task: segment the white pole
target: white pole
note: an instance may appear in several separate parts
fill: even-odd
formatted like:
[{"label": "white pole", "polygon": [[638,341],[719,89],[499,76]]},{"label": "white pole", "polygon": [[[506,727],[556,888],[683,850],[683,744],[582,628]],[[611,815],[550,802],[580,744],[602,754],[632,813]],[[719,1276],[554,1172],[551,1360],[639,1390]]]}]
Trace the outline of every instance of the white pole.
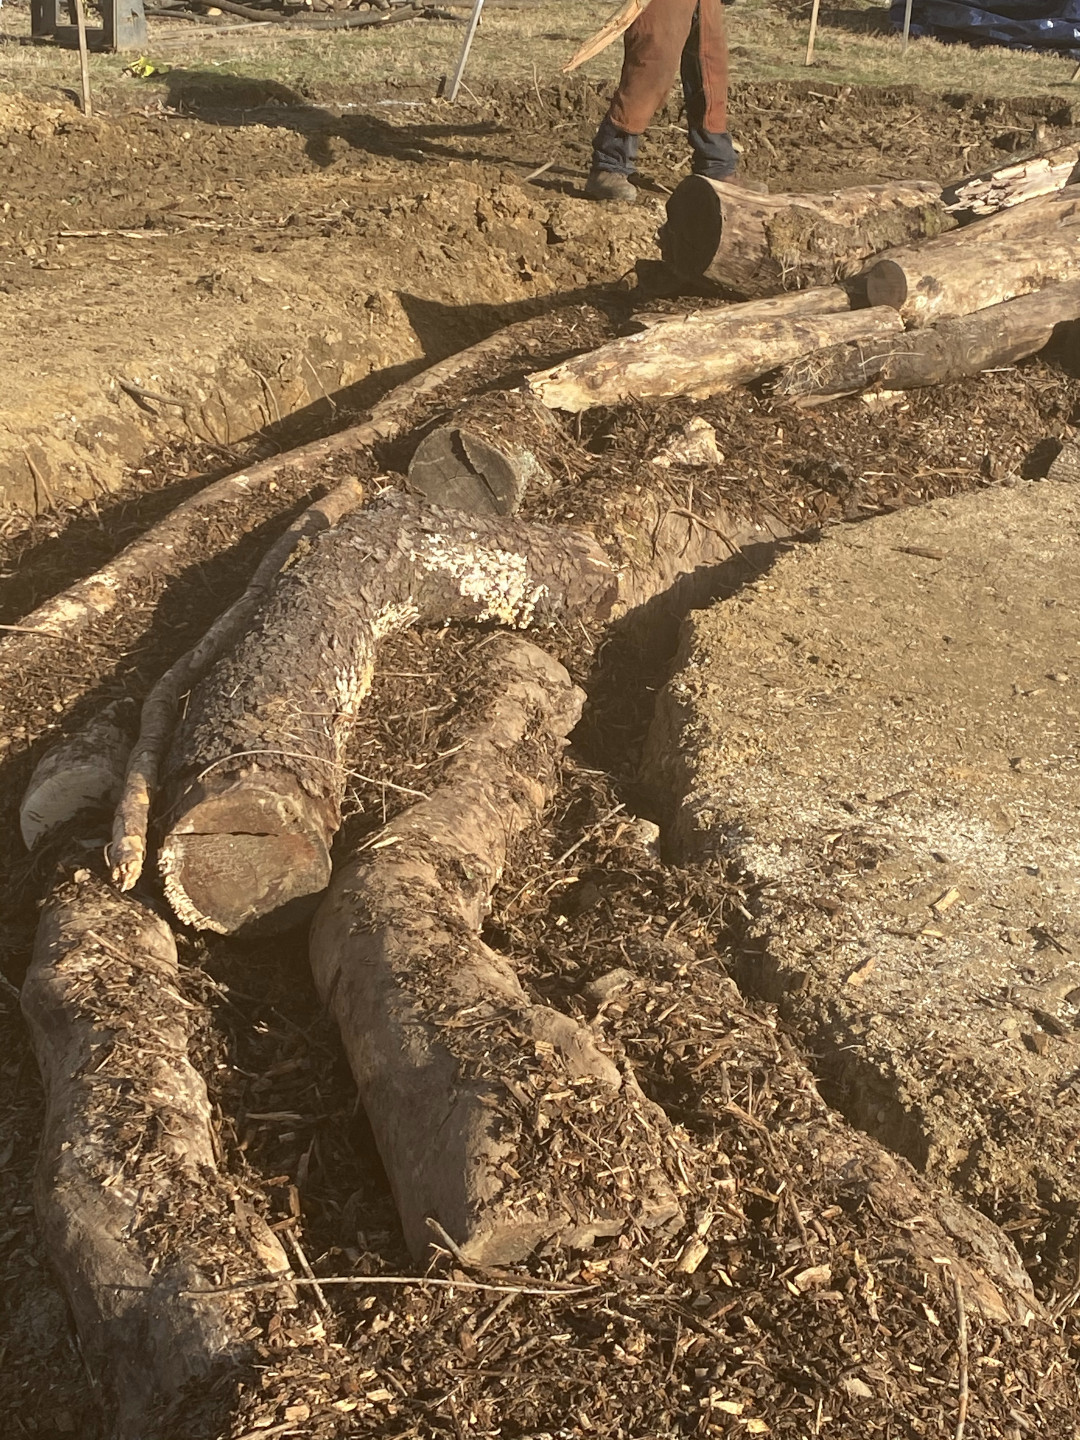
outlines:
[{"label": "white pole", "polygon": [[450,102],[456,101],[473,41],[481,16],[484,0],[475,0],[472,12],[468,24],[460,55],[448,92],[447,97]]},{"label": "white pole", "polygon": [[912,12],[913,0],[906,0],[903,28],[902,53],[905,52],[908,46]]}]

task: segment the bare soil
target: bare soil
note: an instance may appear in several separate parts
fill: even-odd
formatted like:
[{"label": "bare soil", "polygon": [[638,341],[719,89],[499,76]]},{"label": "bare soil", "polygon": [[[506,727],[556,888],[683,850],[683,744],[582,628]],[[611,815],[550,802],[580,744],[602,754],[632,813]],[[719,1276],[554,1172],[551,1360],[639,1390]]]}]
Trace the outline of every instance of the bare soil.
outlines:
[{"label": "bare soil", "polygon": [[[307,1436],[626,1435],[936,1436],[954,1430],[960,1363],[950,1292],[902,1227],[923,1203],[915,1174],[829,1114],[774,1009],[741,1001],[727,977],[746,902],[719,866],[679,873],[660,864],[628,822],[641,805],[639,754],[677,616],[667,613],[644,651],[619,636],[562,637],[561,652],[592,697],[549,829],[517,858],[486,937],[509,952],[538,996],[602,1023],[626,1046],[648,1092],[691,1132],[703,1160],[700,1207],[678,1245],[703,1237],[709,1253],[694,1272],[674,1269],[678,1252],[618,1247],[570,1263],[538,1256],[531,1273],[540,1286],[596,1285],[585,1297],[434,1289],[392,1278],[410,1275],[391,1201],[339,1050],[314,997],[301,940],[262,948],[189,941],[185,957],[189,996],[204,1018],[199,1060],[220,1108],[222,1153],[253,1205],[299,1237],[320,1274],[382,1277],[370,1286],[330,1288],[331,1312],[267,1313],[259,1365],[242,1386],[195,1395],[176,1440],[245,1435],[254,1425]],[[246,90],[175,74],[165,110],[107,116],[87,127],[70,107],[53,114],[17,98],[0,101],[5,218],[0,230],[0,365],[11,386],[12,485],[0,595],[5,623],[98,562],[209,473],[344,423],[398,378],[521,315],[551,309],[553,324],[587,303],[612,327],[636,309],[676,305],[650,261],[652,228],[686,158],[679,129],[658,127],[647,151],[647,202],[636,210],[598,211],[577,197],[602,99],[590,86],[483,94],[469,126],[420,95],[375,93],[344,117],[331,99]],[[1080,412],[1073,339],[1047,358],[876,411],[857,402],[803,414],[760,393],[587,416],[545,514],[582,522],[694,412],[712,421],[726,461],[717,473],[669,472],[691,511],[701,490],[776,511],[801,530],[1043,472]],[[20,858],[12,817],[30,765],[52,736],[119,693],[137,697],[234,595],[284,517],[277,512],[247,535],[211,536],[177,583],[143,596],[83,645],[3,677],[3,974],[19,984],[50,857]],[[744,88],[734,98],[747,169],[779,190],[975,169],[1028,141],[1040,123],[1054,144],[1077,133],[1066,103],[940,98],[814,84]],[[33,1224],[30,1175],[41,1121],[41,1093],[12,990],[0,992],[5,1098],[0,1116],[0,1403],[15,1433],[95,1439],[104,1432]],[[454,742],[469,692],[471,637],[451,630],[403,637],[385,651],[368,718],[356,737],[351,838],[378,827]],[[971,1436],[1073,1435],[1079,1413],[1069,1352],[1040,1312],[1026,1332],[973,1316]],[[183,402],[183,408],[116,392],[117,376]],[[84,442],[69,417],[80,407],[112,428]],[[376,457],[397,484],[410,443]],[[76,512],[67,504],[94,472],[97,497]],[[625,991],[588,988],[617,968],[628,972]],[[795,1277],[826,1264],[828,1286]],[[522,177],[552,158],[555,167],[526,187]],[[151,234],[59,236],[70,229]]]}]

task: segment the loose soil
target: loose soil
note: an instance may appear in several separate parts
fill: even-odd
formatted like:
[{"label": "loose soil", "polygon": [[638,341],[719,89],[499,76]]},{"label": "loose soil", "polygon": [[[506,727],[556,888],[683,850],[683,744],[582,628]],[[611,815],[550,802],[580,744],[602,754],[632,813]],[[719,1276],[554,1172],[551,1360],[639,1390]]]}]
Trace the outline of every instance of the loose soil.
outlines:
[{"label": "loose soil", "polygon": [[[549,829],[522,852],[492,915],[488,941],[508,950],[539,997],[596,1019],[626,1046],[647,1091],[690,1131],[702,1158],[700,1207],[672,1249],[614,1245],[589,1257],[537,1257],[531,1273],[542,1286],[597,1285],[586,1297],[441,1291],[389,1279],[410,1274],[390,1199],[338,1048],[313,997],[301,942],[262,948],[189,941],[185,975],[204,1020],[199,1057],[220,1108],[223,1155],[253,1205],[298,1236],[320,1273],[382,1276],[386,1284],[328,1290],[332,1311],[267,1312],[259,1364],[240,1393],[206,1390],[174,1435],[199,1440],[278,1425],[308,1436],[775,1434],[794,1437],[934,1436],[954,1429],[960,1366],[952,1292],[904,1227],[924,1205],[915,1174],[834,1118],[773,1009],[741,1001],[725,972],[746,901],[718,866],[678,872],[660,865],[617,804],[640,809],[639,750],[665,662],[662,626],[646,652],[615,636],[564,637],[560,650],[593,697]],[[661,126],[650,143],[651,198],[639,210],[597,211],[575,198],[602,100],[591,88],[491,93],[467,133],[441,105],[383,106],[375,95],[347,118],[297,97],[230,93],[178,77],[166,111],[83,123],[72,109],[52,115],[18,99],[0,102],[5,148],[0,364],[14,384],[11,428],[39,472],[13,480],[8,499],[43,516],[8,515],[5,622],[95,564],[210,471],[339,425],[404,374],[521,315],[549,309],[556,325],[587,301],[610,327],[638,309],[674,305],[648,260],[663,193],[685,162],[682,136]],[[702,493],[772,510],[800,530],[1044,471],[1078,413],[1075,342],[1066,336],[1054,354],[1016,369],[874,410],[856,401],[804,414],[759,393],[586,416],[557,492],[534,509],[580,523],[694,412],[712,421],[726,462],[718,473],[675,472],[689,510]],[[78,647],[5,673],[3,973],[18,985],[50,859],[18,857],[12,814],[30,765],[50,738],[120,693],[136,697],[233,596],[301,494],[207,542],[165,594],[146,592]],[[1063,104],[941,99],[817,85],[744,88],[734,101],[748,170],[778,190],[977,169],[1048,125],[1050,145],[1077,133]],[[30,1178],[42,1100],[13,993],[1,993],[6,1114],[0,1117],[0,1265],[5,1345],[0,1402],[23,1434],[96,1438],[100,1424],[32,1218]],[[355,744],[352,838],[376,828],[455,740],[475,639],[452,630],[394,641]],[[972,1315],[971,1436],[1073,1435],[1080,1412],[1068,1354],[1042,1315],[1024,1332]],[[86,482],[100,473],[97,498],[72,517],[53,506]],[[135,401],[110,386],[119,375],[187,406]],[[77,395],[115,438],[76,438]],[[405,441],[376,457],[394,484],[409,456]],[[672,1268],[695,1233],[708,1249],[695,1271]],[[59,229],[142,231],[156,239],[58,236]],[[554,156],[556,167],[526,188],[521,177]],[[617,968],[627,981],[590,989]]]}]

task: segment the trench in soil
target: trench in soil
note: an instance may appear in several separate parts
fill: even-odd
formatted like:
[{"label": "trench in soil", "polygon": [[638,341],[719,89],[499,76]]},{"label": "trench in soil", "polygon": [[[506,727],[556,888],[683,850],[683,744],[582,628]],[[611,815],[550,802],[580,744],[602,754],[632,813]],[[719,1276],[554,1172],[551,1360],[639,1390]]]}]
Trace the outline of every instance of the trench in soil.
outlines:
[{"label": "trench in soil", "polygon": [[[693,412],[715,424],[726,464],[714,487],[719,496],[774,508],[800,530],[879,513],[882,509],[1045,470],[1067,425],[1077,422],[1076,357],[1064,350],[1009,372],[906,398],[898,410],[873,413],[857,401],[802,415],[755,393],[592,415],[577,427],[590,464],[566,477],[557,512],[584,521],[608,488]],[[656,688],[665,680],[678,630],[677,607],[660,602],[644,628],[566,645],[562,657],[591,694],[546,831],[523,849],[497,897],[486,938],[513,955],[540,999],[572,1007],[589,981],[622,963],[626,928],[677,927],[716,968],[740,941],[728,878],[664,869],[621,828],[634,813],[653,814],[655,801],[640,789],[637,766]],[[228,1168],[275,1223],[301,1219],[304,1248],[331,1269],[408,1270],[393,1206],[337,1041],[319,1012],[301,939],[258,945],[189,941],[185,958],[192,996],[206,1008],[198,1052],[221,1112],[221,1138]],[[137,613],[118,617],[79,654],[46,661],[3,679],[21,713],[5,733],[0,785],[5,804],[5,974],[18,984],[32,931],[35,899],[48,881],[49,857],[19,858],[10,820],[32,761],[54,737],[121,694],[137,697],[228,601],[285,519],[280,498],[239,544],[198,556],[164,594],[139,597],[157,606],[148,631]],[[4,1275],[10,1339],[3,1366],[7,1408],[29,1434],[94,1436],[98,1423],[30,1217],[29,1178],[42,1101],[14,1004],[4,992],[5,1076],[14,1097],[2,1191],[8,1223]],[[401,802],[393,786],[431,783],[434,756],[453,746],[474,634],[455,629],[403,636],[383,649],[375,689],[353,745],[356,780],[346,834],[353,839],[384,822]],[[174,432],[160,435],[126,491],[69,516],[48,515],[13,530],[0,600],[8,623],[138,533],[209,474],[230,469],[235,458]],[[872,112],[819,85],[823,98],[799,95],[803,114],[783,133],[785,95],[746,94],[746,140],[751,172],[809,189],[835,179],[884,178]],[[973,169],[1031,120],[1022,105],[958,99],[941,102],[888,173],[943,175],[963,148]],[[535,121],[565,160],[578,159],[600,101],[584,91],[566,93]],[[692,1119],[702,1103],[691,1076],[664,1071],[647,1039],[638,1041],[644,1081],[677,1118]],[[335,1302],[335,1335],[364,1334],[364,1356],[382,1356],[373,1322],[393,1307],[348,1298]],[[253,446],[296,443],[325,428],[329,407],[323,399],[254,435]],[[470,331],[455,318],[429,359],[520,313],[519,308],[467,305]],[[674,303],[655,293],[647,266],[634,290],[588,289],[617,321],[633,308]],[[493,95],[476,145],[490,167],[505,142],[508,97]],[[401,372],[383,368],[359,391],[332,392],[334,424]],[[137,183],[129,196],[104,200],[92,217],[102,226],[129,224],[140,203]],[[814,151],[775,144],[816,115],[828,125]],[[679,142],[662,136],[655,150],[658,174],[672,173]],[[278,1319],[271,1371],[285,1370],[289,1320]],[[204,1436],[219,1398],[208,1394],[188,1433]],[[890,1120],[876,1132],[903,1152],[912,1148]],[[511,228],[532,198],[520,189],[507,203]],[[389,150],[385,178],[397,181],[410,164]],[[867,1119],[844,1101],[842,1073],[831,1094],[857,1124]],[[718,594],[741,580],[730,572],[705,579]],[[524,305],[555,310],[568,296],[554,292]],[[395,126],[394,145],[415,141],[420,126]],[[377,458],[389,468],[403,463],[403,447],[391,447]],[[679,476],[690,509],[699,478]],[[288,154],[296,132],[287,129],[273,141]],[[553,863],[585,833],[570,862]],[[42,227],[58,223],[43,197]],[[350,1371],[334,1377],[348,1399]]]}]

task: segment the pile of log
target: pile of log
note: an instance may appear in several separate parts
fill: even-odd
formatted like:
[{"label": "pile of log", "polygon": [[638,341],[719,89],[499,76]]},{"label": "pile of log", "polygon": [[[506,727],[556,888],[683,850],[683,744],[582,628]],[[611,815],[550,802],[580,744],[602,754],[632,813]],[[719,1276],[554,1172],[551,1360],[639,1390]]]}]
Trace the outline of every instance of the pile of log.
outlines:
[{"label": "pile of log", "polygon": [[[483,919],[514,839],[536,825],[557,783],[559,758],[583,701],[567,672],[532,639],[504,635],[483,648],[488,693],[437,788],[388,825],[376,843],[330,864],[347,782],[347,747],[384,638],[408,626],[470,620],[513,631],[604,627],[641,614],[660,596],[701,596],[720,568],[786,534],[777,516],[674,499],[659,467],[630,476],[586,527],[520,517],[522,502],[543,499],[576,438],[560,414],[674,396],[704,397],[779,371],[778,393],[803,398],[936,382],[1016,360],[1041,348],[1056,324],[1080,317],[1080,188],[1050,161],[1025,175],[1003,171],[978,189],[895,183],[820,197],[762,196],[692,177],[670,199],[664,246],[672,264],[746,298],[657,323],[527,378],[522,387],[455,404],[415,433],[409,483],[368,498],[351,478],[312,504],[268,554],[245,593],[147,695],[135,739],[114,712],[36,771],[22,809],[28,843],[67,828],[76,845],[44,909],[26,1005],[50,1099],[39,1199],[86,1339],[83,1348],[111,1393],[133,1395],[124,1433],[138,1434],[150,1406],[244,1349],[252,1318],[246,1302],[203,1304],[212,1274],[279,1284],[285,1256],[254,1216],[236,1225],[237,1203],[216,1169],[205,1094],[186,1062],[186,1019],[170,928],[155,910],[163,894],[177,923],[229,936],[280,930],[314,918],[309,951],[317,986],[337,1022],[418,1262],[436,1234],[462,1262],[507,1265],[542,1245],[586,1246],[599,1237],[679,1225],[692,1167],[684,1137],[642,1093],[624,1056],[570,1016],[531,1001],[508,962],[480,938]],[[406,430],[410,408],[463,368],[460,358],[411,383],[354,432],[266,463],[228,483],[249,486],[327,453],[358,453]],[[35,643],[116,603],[118,576],[140,575],[153,558],[145,537],[98,583],[92,578],[26,620],[19,640]],[[627,1148],[597,1173],[581,1166],[571,1183],[557,1159],[614,1117]],[[164,1257],[149,1255],[147,1235],[168,1230],[172,1193],[204,1215],[200,1239],[180,1233]],[[126,995],[155,994],[152,1046],[128,1057]],[[112,807],[111,893],[85,860],[100,835],[92,807]],[[168,1167],[142,1171],[130,1141],[133,1126],[168,1136]],[[180,552],[191,501],[157,532],[155,545]],[[101,1103],[110,1075],[125,1089],[124,1111]],[[136,1360],[132,1335],[150,1336]]]}]

